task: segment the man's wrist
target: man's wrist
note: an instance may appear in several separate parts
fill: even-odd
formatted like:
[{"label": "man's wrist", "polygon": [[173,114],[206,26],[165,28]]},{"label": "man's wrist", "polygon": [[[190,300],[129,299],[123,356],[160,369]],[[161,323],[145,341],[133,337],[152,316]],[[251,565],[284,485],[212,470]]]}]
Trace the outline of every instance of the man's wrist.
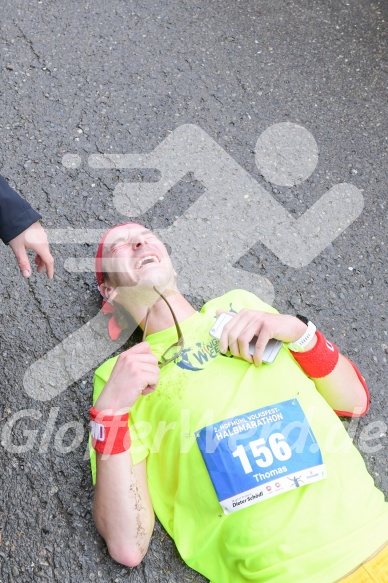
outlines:
[{"label": "man's wrist", "polygon": [[315,332],[312,338],[305,346],[302,350],[301,353],[307,352],[311,350],[315,347],[316,344],[318,339],[316,334]]},{"label": "man's wrist", "polygon": [[108,415],[121,415],[129,412],[129,407],[124,407],[119,403],[114,394],[110,394],[114,391],[107,391],[105,386],[104,389],[94,404],[94,407],[97,411],[104,412]]},{"label": "man's wrist", "polygon": [[316,330],[316,339],[314,347],[306,351],[300,352],[296,352],[290,351],[293,356],[307,376],[318,379],[326,376],[332,372],[338,363],[339,356],[339,352],[337,347],[326,339],[323,334]]},{"label": "man's wrist", "polygon": [[298,338],[291,342],[287,343],[288,349],[294,352],[304,352],[313,348],[316,342],[316,326],[310,321],[305,317],[297,315],[299,316],[295,316],[301,321],[301,323],[304,327],[303,332]]},{"label": "man's wrist", "polygon": [[107,456],[122,453],[128,450],[131,443],[128,424],[129,418],[129,413],[109,414],[113,412],[105,410],[100,411],[93,407],[90,408],[90,430],[93,449],[99,454]]}]

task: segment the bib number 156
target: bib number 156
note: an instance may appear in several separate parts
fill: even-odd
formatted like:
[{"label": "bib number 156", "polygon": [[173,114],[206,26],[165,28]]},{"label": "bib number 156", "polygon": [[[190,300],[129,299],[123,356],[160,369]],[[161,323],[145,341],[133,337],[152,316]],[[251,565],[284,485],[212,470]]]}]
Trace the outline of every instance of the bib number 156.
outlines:
[{"label": "bib number 156", "polygon": [[[269,467],[273,462],[275,457],[279,461],[285,461],[291,458],[292,452],[282,433],[272,433],[268,439],[268,443],[266,445],[266,440],[262,438],[252,441],[248,444],[258,466],[262,468]],[[251,473],[253,469],[244,446],[240,444],[233,453],[233,457],[238,457],[246,474]]]}]

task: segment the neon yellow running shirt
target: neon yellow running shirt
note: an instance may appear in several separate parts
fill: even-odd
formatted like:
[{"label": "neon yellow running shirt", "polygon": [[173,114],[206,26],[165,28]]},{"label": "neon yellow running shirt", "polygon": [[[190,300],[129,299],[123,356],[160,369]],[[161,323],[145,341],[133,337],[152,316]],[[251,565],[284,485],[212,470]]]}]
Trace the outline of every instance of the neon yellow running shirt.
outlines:
[{"label": "neon yellow running shirt", "polygon": [[[256,367],[240,359],[219,355],[218,342],[209,335],[217,309],[239,311],[244,308],[276,312],[251,293],[240,290],[235,290],[205,304],[202,310],[180,323],[186,344],[181,359],[161,369],[160,381],[155,392],[140,398],[131,410],[131,453],[134,464],[147,458],[148,485],[154,509],[160,521],[173,539],[184,561],[214,583],[332,583],[349,572],[378,549],[388,538],[388,505],[367,471],[361,456],[353,445],[342,423],[293,359],[288,350],[283,347],[273,364]],[[301,406],[320,448],[327,473],[327,478],[307,485],[295,483],[295,488],[229,514],[224,514],[196,441],[196,432],[206,426],[266,407],[285,402],[295,398]],[[147,339],[154,354],[160,356],[176,339],[175,327],[150,335]],[[99,367],[95,375],[94,403],[108,378],[117,358],[112,358]],[[95,480],[95,456],[92,451],[92,473]]]}]

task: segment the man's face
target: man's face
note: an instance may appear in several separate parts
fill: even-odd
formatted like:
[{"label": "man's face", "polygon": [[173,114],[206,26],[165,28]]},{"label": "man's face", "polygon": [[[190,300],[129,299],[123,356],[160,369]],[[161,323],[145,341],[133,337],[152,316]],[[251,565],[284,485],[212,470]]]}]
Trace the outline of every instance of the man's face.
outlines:
[{"label": "man's face", "polygon": [[164,245],[151,231],[140,225],[123,225],[112,230],[108,235],[104,243],[102,267],[104,272],[109,276],[109,281],[114,288],[136,288],[131,291],[151,289],[155,286],[164,289],[175,283],[175,273],[168,253]]}]

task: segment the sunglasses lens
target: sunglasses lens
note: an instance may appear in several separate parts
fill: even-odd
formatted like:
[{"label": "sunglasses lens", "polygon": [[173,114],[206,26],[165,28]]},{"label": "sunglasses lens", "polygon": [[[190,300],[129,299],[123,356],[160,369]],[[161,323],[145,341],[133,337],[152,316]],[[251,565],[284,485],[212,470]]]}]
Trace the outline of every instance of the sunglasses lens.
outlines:
[{"label": "sunglasses lens", "polygon": [[170,362],[178,358],[182,351],[182,348],[175,345],[171,345],[161,357],[160,359],[162,364],[167,364],[167,362]]}]

